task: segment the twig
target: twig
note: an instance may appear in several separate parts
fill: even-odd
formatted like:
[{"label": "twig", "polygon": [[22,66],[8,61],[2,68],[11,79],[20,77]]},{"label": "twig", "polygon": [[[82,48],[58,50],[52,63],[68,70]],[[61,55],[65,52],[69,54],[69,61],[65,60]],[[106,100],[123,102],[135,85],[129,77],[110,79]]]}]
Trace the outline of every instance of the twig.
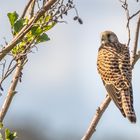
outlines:
[{"label": "twig", "polygon": [[15,69],[17,65],[16,63],[11,69],[7,70],[5,74],[2,78],[0,82],[0,87],[2,87],[2,84],[5,79],[10,75],[11,75],[11,74]]},{"label": "twig", "polygon": [[21,18],[24,18],[27,12],[29,7],[30,7],[31,3],[35,0],[29,0],[29,1],[24,9],[23,13],[22,14]]},{"label": "twig", "polygon": [[128,32],[128,39],[127,46],[129,46],[131,40],[130,36],[131,36],[130,26],[129,23],[130,25],[130,20],[135,17],[140,13],[140,10],[139,10],[131,16],[130,15],[129,9],[128,6],[127,0],[119,0],[122,4],[122,6],[126,13],[127,23],[126,27]]},{"label": "twig", "polygon": [[140,13],[140,10],[139,10],[130,17],[128,18],[130,19],[134,18],[136,16]]},{"label": "twig", "polygon": [[123,7],[126,13],[127,23],[126,27],[128,32],[128,37],[127,46],[129,46],[131,38],[130,39],[131,33],[130,28],[129,23],[130,25],[130,13],[129,12],[127,0],[122,1],[122,0],[119,1],[122,3],[122,7]]},{"label": "twig", "polygon": [[2,79],[4,77],[4,73],[6,64],[6,60],[4,58],[4,63],[1,65],[3,66],[2,69]]},{"label": "twig", "polygon": [[107,95],[105,99],[101,104],[99,108],[98,106],[98,108],[95,115],[92,120],[89,127],[88,127],[87,131],[81,140],[89,140],[94,132],[96,131],[96,127],[98,123],[104,112],[108,106],[111,100],[109,96]]},{"label": "twig", "polygon": [[133,67],[135,63],[136,63],[139,58],[139,54],[137,54],[138,42],[139,35],[140,25],[140,13],[139,16],[136,28],[135,37],[133,50],[132,59],[131,64],[132,62],[132,67]]},{"label": "twig", "polygon": [[29,12],[30,18],[32,18],[34,14],[35,4],[36,0],[33,0],[31,4]]},{"label": "twig", "polygon": [[2,77],[0,81],[0,86],[2,86],[3,81],[14,71],[17,65],[16,63],[11,69],[12,64],[14,60],[15,59],[12,59],[5,73],[4,74],[4,70],[2,76]]},{"label": "twig", "polygon": [[18,60],[16,69],[11,83],[6,97],[4,102],[0,111],[0,122],[3,122],[3,120],[7,112],[12,100],[14,95],[15,95],[16,91],[15,91],[18,81],[20,77],[24,61],[24,59],[20,60]]}]

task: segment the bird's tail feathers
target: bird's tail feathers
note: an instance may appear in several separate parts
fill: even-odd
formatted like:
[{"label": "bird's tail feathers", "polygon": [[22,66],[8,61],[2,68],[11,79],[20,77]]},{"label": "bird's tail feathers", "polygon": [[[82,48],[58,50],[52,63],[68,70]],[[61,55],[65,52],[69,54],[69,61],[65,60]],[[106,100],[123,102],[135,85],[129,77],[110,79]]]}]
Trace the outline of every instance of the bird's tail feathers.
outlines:
[{"label": "bird's tail feathers", "polygon": [[136,117],[135,112],[133,106],[133,98],[131,94],[127,93],[124,91],[120,94],[122,94],[122,107],[126,116],[131,123],[136,123]]}]

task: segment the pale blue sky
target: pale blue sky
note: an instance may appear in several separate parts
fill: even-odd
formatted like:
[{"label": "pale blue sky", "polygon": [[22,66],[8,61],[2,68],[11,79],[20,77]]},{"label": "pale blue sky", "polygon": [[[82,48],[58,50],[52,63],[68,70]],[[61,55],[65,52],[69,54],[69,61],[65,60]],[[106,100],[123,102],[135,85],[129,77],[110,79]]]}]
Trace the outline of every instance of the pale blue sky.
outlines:
[{"label": "pale blue sky", "polygon": [[[42,128],[45,134],[48,127],[49,129],[50,139],[55,140],[67,140],[64,135],[74,135],[78,137],[68,140],[76,140],[80,139],[86,130],[97,108],[105,97],[106,92],[101,80],[97,72],[96,65],[97,52],[100,45],[100,32],[107,30],[111,30],[115,32],[122,43],[127,42],[127,35],[125,18],[125,14],[118,0],[87,0],[85,1],[75,0],[79,14],[83,20],[84,24],[80,25],[72,20],[75,11],[71,11],[66,18],[69,24],[59,24],[47,33],[51,39],[49,42],[39,45],[38,50],[35,54],[30,54],[28,63],[23,71],[23,76],[22,83],[18,85],[18,93],[14,98],[13,102],[5,120],[9,120],[10,125],[11,124],[19,122],[25,124],[35,118],[38,127]],[[139,95],[140,87],[139,85],[140,81],[139,71],[140,63],[138,62],[133,73],[134,104],[137,116],[137,125],[130,124],[128,120],[123,118],[119,111],[113,103],[111,103],[102,118],[92,139],[97,140],[105,140],[105,137],[113,139],[117,138],[131,140],[140,140],[140,112],[139,108],[140,104],[140,93]],[[0,11],[0,36],[1,40],[0,43],[4,43],[2,37],[6,37],[9,42],[11,39],[10,33],[9,35],[10,27],[6,16],[7,12],[15,11],[21,12],[27,0],[6,0],[1,2]],[[132,11],[136,11],[140,5],[136,4],[135,0],[129,0]],[[135,25],[135,19],[132,25],[133,30],[132,33],[134,33]],[[131,45],[132,47],[133,41]]]}]

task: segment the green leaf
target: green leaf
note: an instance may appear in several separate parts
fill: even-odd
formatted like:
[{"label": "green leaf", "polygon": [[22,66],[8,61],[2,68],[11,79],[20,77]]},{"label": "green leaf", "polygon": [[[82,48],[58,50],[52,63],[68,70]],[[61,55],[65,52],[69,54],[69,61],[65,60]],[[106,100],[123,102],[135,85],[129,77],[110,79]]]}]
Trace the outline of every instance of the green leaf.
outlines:
[{"label": "green leaf", "polygon": [[50,39],[46,33],[44,33],[38,37],[36,41],[37,44],[43,42],[51,40]]},{"label": "green leaf", "polygon": [[49,15],[47,17],[46,15],[45,21],[48,22],[49,22],[49,20],[53,17]]},{"label": "green leaf", "polygon": [[7,140],[10,136],[10,130],[9,129],[5,129],[5,137]]},{"label": "green leaf", "polygon": [[12,29],[14,25],[17,20],[19,15],[15,12],[17,11],[12,12],[14,13],[8,13],[7,15],[9,19]]},{"label": "green leaf", "polygon": [[10,133],[11,134],[9,129],[5,129],[5,136],[6,140],[10,137]]},{"label": "green leaf", "polygon": [[27,20],[23,19],[19,19],[19,21],[18,19],[14,25],[14,32],[17,33],[22,29],[25,24],[25,21]]},{"label": "green leaf", "polygon": [[32,35],[36,36],[40,35],[43,31],[39,26],[33,26],[31,29],[31,31]]},{"label": "green leaf", "polygon": [[3,127],[3,123],[1,121],[0,123],[0,129],[4,128]]},{"label": "green leaf", "polygon": [[17,133],[15,132],[13,132],[11,136],[11,139],[9,140],[15,140],[17,137]]},{"label": "green leaf", "polygon": [[17,133],[15,132],[10,132],[10,130],[9,129],[5,129],[5,140],[13,140],[17,137]]},{"label": "green leaf", "polygon": [[56,24],[56,22],[53,22],[51,23],[45,27],[44,28],[45,31],[47,31],[54,27]]},{"label": "green leaf", "polygon": [[30,32],[26,34],[26,40],[24,41],[28,42],[32,41],[35,37],[30,33],[32,32]]},{"label": "green leaf", "polygon": [[25,48],[26,42],[24,42],[24,41],[20,43],[12,49],[12,54],[15,55],[20,54],[18,53],[23,53]]}]

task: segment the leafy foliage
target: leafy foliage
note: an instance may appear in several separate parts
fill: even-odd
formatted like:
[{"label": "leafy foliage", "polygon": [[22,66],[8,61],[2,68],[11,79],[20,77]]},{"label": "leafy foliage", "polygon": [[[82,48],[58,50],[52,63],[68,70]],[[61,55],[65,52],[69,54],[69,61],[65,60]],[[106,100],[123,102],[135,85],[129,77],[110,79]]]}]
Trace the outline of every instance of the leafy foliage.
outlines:
[{"label": "leafy foliage", "polygon": [[43,42],[51,40],[50,39],[46,33],[42,33],[44,34],[39,35],[36,41],[38,41],[35,43],[39,43]]},{"label": "leafy foliage", "polygon": [[22,29],[24,25],[26,25],[28,20],[26,19],[19,19],[19,16],[15,10],[13,13],[8,13],[7,15],[9,19],[11,26],[12,30],[12,34],[15,35]]},{"label": "leafy foliage", "polygon": [[[18,56],[17,55],[25,52],[26,51],[31,49],[29,45],[28,47],[28,44],[33,44],[35,46],[37,44],[47,41],[51,40],[50,39],[46,33],[44,32],[46,32],[52,28],[56,25],[56,22],[52,21],[52,17],[49,15],[45,15],[47,16],[42,16],[37,22],[25,36],[20,43],[17,44],[12,50],[13,51],[11,51],[14,56]],[[11,13],[8,13],[7,15],[9,19],[9,21],[11,25],[12,33],[14,36],[19,33],[24,26],[28,24],[28,19],[26,18],[19,18],[19,15],[15,11]]]},{"label": "leafy foliage", "polygon": [[8,15],[7,13],[12,29],[14,25],[18,18],[18,15],[15,10],[13,13],[8,13]]},{"label": "leafy foliage", "polygon": [[17,137],[17,133],[16,132],[12,132],[8,129],[6,127],[5,132],[5,140],[13,140]]},{"label": "leafy foliage", "polygon": [[14,33],[16,34],[22,29],[25,24],[26,26],[26,19],[20,19],[15,22],[13,28],[14,26]]},{"label": "leafy foliage", "polygon": [[2,133],[0,133],[0,140],[15,140],[17,137],[17,133],[15,132],[11,132],[7,127],[5,130],[2,123],[0,123],[0,130],[4,130],[5,131],[4,135],[4,139]]}]

